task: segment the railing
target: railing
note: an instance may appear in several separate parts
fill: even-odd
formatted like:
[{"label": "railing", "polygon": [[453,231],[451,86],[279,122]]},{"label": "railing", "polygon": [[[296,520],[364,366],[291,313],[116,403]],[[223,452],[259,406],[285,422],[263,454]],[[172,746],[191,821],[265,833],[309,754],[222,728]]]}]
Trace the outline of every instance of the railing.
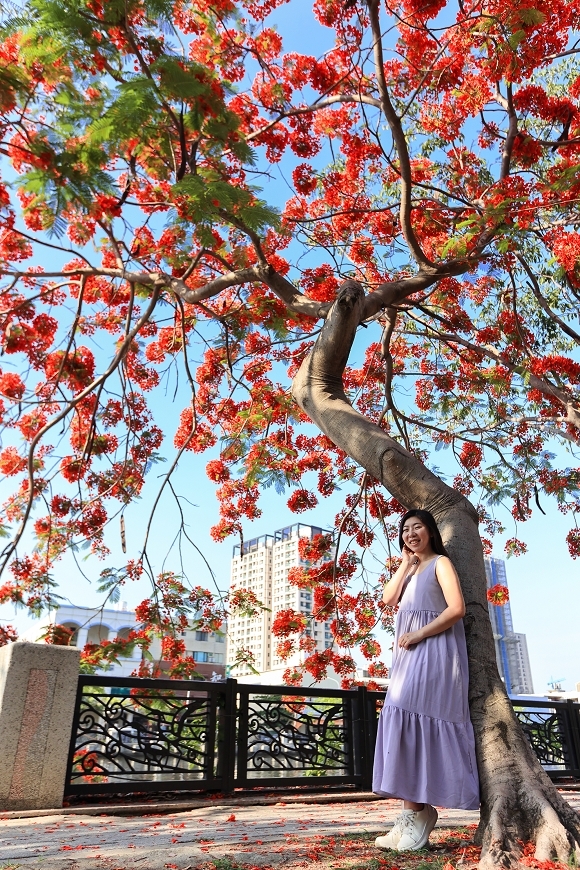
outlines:
[{"label": "railing", "polygon": [[[230,792],[235,788],[347,786],[370,791],[377,722],[385,692],[369,692],[363,686],[351,691],[238,684],[233,679],[220,683],[97,676],[80,676],[65,789],[67,794],[119,792],[192,790]],[[526,702],[525,706],[514,701],[515,711],[538,758],[552,777],[580,776],[580,705],[569,702]]]},{"label": "railing", "polygon": [[554,779],[565,777],[580,778],[580,705],[570,700],[562,701],[524,701],[514,698],[512,701],[518,720],[534,751],[547,773]]}]

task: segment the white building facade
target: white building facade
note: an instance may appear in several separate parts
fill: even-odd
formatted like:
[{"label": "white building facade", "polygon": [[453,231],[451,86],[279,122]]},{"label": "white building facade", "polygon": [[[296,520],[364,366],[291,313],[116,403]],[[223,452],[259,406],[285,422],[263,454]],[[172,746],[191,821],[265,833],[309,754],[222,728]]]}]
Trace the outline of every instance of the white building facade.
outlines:
[{"label": "white building facade", "polygon": [[[35,642],[41,641],[47,629],[51,624],[61,625],[72,630],[71,645],[83,649],[86,644],[100,644],[103,640],[126,639],[131,631],[139,627],[134,611],[128,610],[124,602],[117,608],[91,608],[63,605],[43,618],[23,635],[21,639]],[[193,657],[196,663],[196,670],[202,678],[210,680],[224,680],[225,670],[225,633],[211,633],[194,630],[186,630],[182,635],[185,641],[187,655]],[[96,671],[113,676],[130,676],[138,670],[142,657],[140,647],[135,647],[133,655],[119,658],[119,663],[107,669]],[[152,644],[150,652],[163,668],[161,657],[161,641],[157,637]]]},{"label": "white building facade", "polygon": [[[125,640],[137,624],[134,611],[128,610],[124,602],[117,608],[103,608],[103,609],[63,605],[41,618],[37,624],[22,636],[22,640],[40,641],[50,625],[61,625],[73,631],[69,644],[82,650],[86,644],[99,644],[105,640],[112,640],[117,637]],[[119,659],[119,663],[106,672],[112,676],[129,676],[138,668],[141,661],[141,650],[136,648],[133,655]]]},{"label": "white building facade", "polygon": [[[533,683],[525,633],[519,633],[514,631],[510,604],[508,600],[504,605],[495,605],[490,602],[488,607],[494,638],[497,663],[500,675],[506,686],[508,694],[533,694]],[[505,564],[504,560],[490,557],[486,557],[484,561],[488,589],[497,584],[508,586]]]},{"label": "white building facade", "polygon": [[[257,677],[250,668],[244,664],[236,665],[238,650],[249,649],[255,657],[254,667],[261,675],[260,682],[281,683],[284,669],[302,664],[307,654],[299,649],[283,662],[276,654],[278,638],[272,637],[271,628],[272,622],[278,612],[289,608],[307,615],[312,613],[313,604],[311,591],[298,588],[287,581],[290,568],[307,565],[300,558],[298,547],[300,537],[311,539],[317,534],[333,534],[321,528],[299,523],[275,531],[273,535],[264,535],[235,546],[231,566],[230,593],[238,589],[249,589],[266,608],[256,617],[230,615],[228,627],[227,665],[233,676],[244,681],[251,681]],[[311,620],[308,631],[316,643],[316,651],[322,651],[332,645],[332,638],[329,622]]]}]

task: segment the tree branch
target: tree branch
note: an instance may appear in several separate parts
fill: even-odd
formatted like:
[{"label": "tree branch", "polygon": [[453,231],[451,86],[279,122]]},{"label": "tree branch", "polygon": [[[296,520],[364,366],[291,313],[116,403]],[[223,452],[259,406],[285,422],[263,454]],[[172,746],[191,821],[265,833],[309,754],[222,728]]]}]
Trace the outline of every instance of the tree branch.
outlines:
[{"label": "tree branch", "polygon": [[312,113],[338,103],[364,103],[380,109],[381,105],[380,101],[370,96],[361,94],[338,94],[319,100],[308,106],[298,107],[294,109],[279,113],[278,117],[263,127],[245,137],[247,142],[252,141],[270,130],[286,118],[304,114]]},{"label": "tree branch", "polygon": [[516,253],[516,258],[520,263],[528,276],[530,282],[529,285],[542,308],[551,319],[559,325],[562,330],[577,343],[580,344],[580,335],[567,324],[552,310],[547,301],[541,292],[538,282],[535,276],[524,258],[520,254]]},{"label": "tree branch", "polygon": [[515,139],[518,133],[518,121],[513,102],[513,91],[511,83],[507,84],[507,99],[503,98],[499,90],[499,84],[496,89],[496,99],[508,113],[509,123],[508,134],[503,146],[502,153],[502,161],[500,173],[500,179],[504,179],[510,174],[511,160]]},{"label": "tree branch", "polygon": [[342,378],[357,328],[364,313],[364,291],[359,283],[351,280],[344,282],[313,349],[303,363],[293,382],[292,392],[299,406],[324,433],[376,479],[381,480],[398,501],[404,505],[430,505],[429,509],[436,513],[447,510],[461,503],[473,523],[477,523],[476,512],[466,499],[442,481],[380,427],[357,412],[352,406],[345,393]]},{"label": "tree branch", "polygon": [[389,125],[399,160],[399,169],[401,181],[401,195],[400,218],[403,235],[415,260],[422,269],[435,269],[434,265],[425,255],[419,243],[412,226],[411,215],[412,174],[408,148],[401,122],[391,102],[385,76],[379,15],[379,0],[368,0],[368,4],[373,40],[373,47],[377,80],[380,97],[381,107]]},{"label": "tree branch", "polygon": [[466,259],[461,261],[457,260],[442,264],[434,270],[425,271],[421,270],[415,275],[394,281],[381,284],[372,292],[365,297],[363,321],[373,317],[380,310],[400,303],[411,295],[427,288],[444,278],[462,274],[469,270],[472,262]]}]

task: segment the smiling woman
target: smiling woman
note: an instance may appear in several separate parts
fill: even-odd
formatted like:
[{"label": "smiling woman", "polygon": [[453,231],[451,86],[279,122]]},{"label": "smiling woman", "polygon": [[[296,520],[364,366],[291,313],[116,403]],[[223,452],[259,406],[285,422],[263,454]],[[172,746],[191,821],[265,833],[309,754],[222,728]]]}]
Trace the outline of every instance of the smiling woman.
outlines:
[{"label": "smiling woman", "polygon": [[387,604],[400,603],[396,621],[395,648],[389,689],[379,722],[375,755],[373,790],[385,797],[403,798],[403,811],[388,834],[375,840],[377,847],[401,851],[418,850],[425,846],[438,817],[433,805],[466,809],[479,809],[479,789],[473,729],[469,715],[468,696],[469,675],[465,634],[462,621],[465,607],[457,574],[444,549],[439,531],[432,515],[425,510],[410,510],[401,519],[402,562],[394,577],[385,585],[384,599]]}]

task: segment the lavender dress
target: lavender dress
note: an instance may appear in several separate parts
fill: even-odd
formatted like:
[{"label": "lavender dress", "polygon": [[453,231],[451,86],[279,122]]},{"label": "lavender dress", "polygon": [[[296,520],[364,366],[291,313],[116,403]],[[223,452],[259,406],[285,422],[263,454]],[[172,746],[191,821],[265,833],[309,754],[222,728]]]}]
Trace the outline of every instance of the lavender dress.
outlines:
[{"label": "lavender dress", "polygon": [[466,809],[479,809],[479,787],[474,744],[474,736],[468,708],[468,663],[463,620],[443,632],[427,638],[408,650],[398,647],[399,637],[404,633],[418,630],[438,616],[447,606],[435,573],[436,557],[426,567],[405,581],[396,623],[394,654],[389,689],[379,721],[374,763],[373,791],[380,795],[443,807]]}]

